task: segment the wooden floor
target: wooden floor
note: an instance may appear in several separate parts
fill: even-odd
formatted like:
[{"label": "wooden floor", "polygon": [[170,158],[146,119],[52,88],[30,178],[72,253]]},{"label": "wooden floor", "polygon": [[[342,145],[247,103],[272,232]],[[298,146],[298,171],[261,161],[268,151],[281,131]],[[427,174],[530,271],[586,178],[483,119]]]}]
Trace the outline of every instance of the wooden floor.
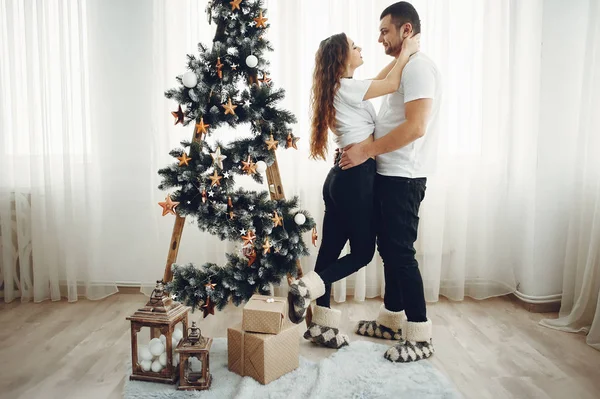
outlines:
[{"label": "wooden floor", "polygon": [[[453,302],[443,299],[439,303],[429,304],[429,315],[434,324],[434,340],[436,355],[429,361],[451,379],[466,398],[564,398],[571,399],[600,398],[600,352],[586,345],[584,336],[554,331],[537,325],[540,319],[556,315],[529,313],[511,298],[504,297],[481,301]],[[146,301],[142,295],[121,294],[99,301],[60,302],[0,304],[0,398],[120,398],[125,379],[124,362],[130,357],[130,331],[125,317]],[[351,340],[366,339],[352,333],[356,320],[375,317],[381,301],[373,299],[362,303],[351,301],[333,306],[342,310],[343,329],[350,334]],[[225,337],[227,327],[241,320],[241,309],[232,306],[200,322],[203,334],[215,337]],[[301,345],[301,355],[316,360],[330,355],[334,350],[313,347],[304,340]],[[191,320],[199,320],[201,313],[191,314]]]}]

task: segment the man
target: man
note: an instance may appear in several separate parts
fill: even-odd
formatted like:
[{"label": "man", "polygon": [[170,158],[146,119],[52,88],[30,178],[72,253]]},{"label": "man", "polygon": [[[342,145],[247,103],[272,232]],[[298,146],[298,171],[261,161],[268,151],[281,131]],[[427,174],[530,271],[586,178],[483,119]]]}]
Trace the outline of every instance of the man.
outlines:
[{"label": "man", "polygon": [[[436,66],[428,57],[419,52],[413,55],[403,71],[400,87],[397,91],[385,97],[377,117],[374,142],[345,148],[339,165],[345,169],[361,164],[370,157],[377,157],[377,174],[375,182],[375,193],[377,208],[377,240],[378,250],[384,262],[385,288],[384,303],[376,320],[359,322],[357,329],[358,334],[390,339],[400,339],[399,343],[386,351],[385,358],[395,362],[408,362],[429,358],[434,352],[431,339],[432,330],[431,321],[427,318],[422,278],[415,257],[414,243],[417,239],[418,211],[426,190],[426,177],[433,169],[437,151],[437,124],[439,107],[441,102],[441,86],[440,75]],[[386,54],[397,57],[400,52],[404,39],[420,32],[420,20],[417,12],[412,5],[406,2],[398,2],[385,9],[381,14],[379,42],[383,44]]]}]

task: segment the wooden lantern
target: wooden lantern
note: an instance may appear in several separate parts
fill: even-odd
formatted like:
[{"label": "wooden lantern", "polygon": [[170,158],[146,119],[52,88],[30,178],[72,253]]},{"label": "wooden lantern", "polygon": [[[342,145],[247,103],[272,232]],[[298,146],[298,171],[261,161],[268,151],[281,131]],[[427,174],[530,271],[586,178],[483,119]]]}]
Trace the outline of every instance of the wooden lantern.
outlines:
[{"label": "wooden lantern", "polygon": [[[181,336],[181,340],[187,339],[188,313],[191,308],[174,301],[164,290],[163,281],[157,281],[156,287],[146,305],[127,318],[131,323],[132,374],[129,379],[174,384],[179,377],[178,368],[178,362],[174,355],[174,350],[177,345],[173,340],[174,336]],[[149,327],[151,340],[148,348],[141,348],[138,354],[138,334],[143,327]],[[148,360],[148,353],[152,352],[150,356],[158,356],[162,343],[163,353],[161,362]],[[182,323],[183,331],[179,333],[175,332],[175,327],[178,323]],[[165,336],[161,339],[161,335]]]},{"label": "wooden lantern", "polygon": [[210,373],[209,357],[209,353],[212,342],[212,338],[203,337],[199,328],[197,327],[195,322],[192,322],[192,326],[187,334],[187,338],[182,341],[175,350],[180,356],[180,377],[178,390],[205,390],[210,388],[212,377]]}]

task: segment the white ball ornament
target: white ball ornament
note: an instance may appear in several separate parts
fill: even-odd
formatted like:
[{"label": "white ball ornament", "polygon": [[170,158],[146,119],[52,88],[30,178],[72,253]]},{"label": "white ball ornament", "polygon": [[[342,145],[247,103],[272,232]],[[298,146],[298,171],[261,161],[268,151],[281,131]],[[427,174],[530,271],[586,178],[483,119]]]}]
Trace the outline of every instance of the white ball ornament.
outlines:
[{"label": "white ball ornament", "polygon": [[264,173],[267,169],[267,164],[263,161],[260,161],[256,162],[256,169],[258,173]]},{"label": "white ball ornament", "polygon": [[152,362],[151,369],[154,372],[160,372],[163,368],[158,360],[156,360]]},{"label": "white ball ornament", "polygon": [[164,345],[159,341],[160,342],[155,342],[150,344],[150,353],[154,356],[160,356],[165,350],[165,345]]},{"label": "white ball ornament", "polygon": [[176,348],[179,342],[180,341],[176,340],[173,336],[172,341],[172,347],[173,349]]},{"label": "white ball ornament", "polygon": [[140,365],[143,371],[148,371],[151,369],[152,365],[152,361],[150,360],[144,360],[140,362]]},{"label": "white ball ornament", "polygon": [[143,361],[151,361],[152,359],[152,355],[150,351],[147,346],[143,346],[139,348],[139,358]]},{"label": "white ball ornament", "polygon": [[179,364],[180,358],[180,354],[178,353],[177,352],[173,358],[173,362],[174,366],[177,366]]},{"label": "white ball ornament", "polygon": [[176,329],[175,331],[174,329],[173,335],[172,335],[174,339],[178,342],[183,338],[183,331],[178,329]]},{"label": "white ball ornament", "polygon": [[161,366],[166,367],[167,363],[167,353],[165,352],[163,352],[159,357],[158,359]]},{"label": "white ball ornament", "polygon": [[258,63],[258,59],[257,57],[253,55],[249,55],[246,59],[246,63],[248,67],[252,68],[256,67]]},{"label": "white ball ornament", "polygon": [[162,345],[166,345],[166,336],[163,334],[161,334],[159,338],[161,342],[162,343],[164,344]]},{"label": "white ball ornament", "polygon": [[295,223],[299,225],[303,225],[306,221],[306,216],[304,215],[305,214],[299,213],[295,215],[294,219]]},{"label": "white ball ornament", "polygon": [[198,82],[196,74],[193,72],[186,72],[182,77],[182,82],[186,88],[195,88]]}]

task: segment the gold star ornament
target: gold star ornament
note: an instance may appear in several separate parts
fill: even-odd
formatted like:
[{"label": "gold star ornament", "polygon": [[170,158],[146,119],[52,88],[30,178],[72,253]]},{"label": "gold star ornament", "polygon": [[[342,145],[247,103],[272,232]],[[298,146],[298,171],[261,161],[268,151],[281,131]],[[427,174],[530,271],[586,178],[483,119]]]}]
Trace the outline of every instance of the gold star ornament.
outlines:
[{"label": "gold star ornament", "polygon": [[217,70],[217,74],[220,79],[222,79],[223,75],[222,69],[224,65],[224,64],[221,63],[220,57],[218,57],[217,60],[217,65],[216,63]]},{"label": "gold star ornament", "polygon": [[269,140],[266,140],[265,143],[267,144],[268,150],[274,150],[277,148],[278,142],[279,141],[274,140],[273,136],[271,133]]},{"label": "gold star ornament", "polygon": [[240,10],[240,5],[242,1],[243,0],[234,0],[229,3],[231,5],[232,9],[233,12],[235,9]]},{"label": "gold star ornament", "polygon": [[214,172],[212,176],[208,176],[211,181],[211,187],[216,186],[220,186],[220,181],[222,178],[222,176],[219,176],[217,171],[215,169]]},{"label": "gold star ornament", "polygon": [[255,239],[256,239],[256,234],[255,236],[254,231],[250,230],[246,235],[242,235],[243,245],[244,247],[248,245],[252,245]]},{"label": "gold star ornament", "polygon": [[270,252],[271,245],[269,241],[268,237],[267,237],[262,247],[263,249],[263,255],[265,255]]},{"label": "gold star ornament", "polygon": [[284,226],[283,225],[282,223],[283,219],[282,217],[278,215],[277,211],[275,211],[272,220],[274,223],[274,227],[280,226]]},{"label": "gold star ornament", "polygon": [[204,123],[203,118],[202,116],[200,119],[200,122],[196,124],[196,137],[201,134],[207,134],[208,128],[211,126],[209,125]]},{"label": "gold star ornament", "polygon": [[180,167],[184,165],[187,166],[189,166],[189,161],[193,158],[188,157],[186,153],[184,152],[181,157],[176,158],[180,160],[179,165]]},{"label": "gold star ornament", "polygon": [[259,28],[266,28],[265,22],[269,19],[267,18],[263,18],[262,9],[259,13],[259,17],[253,19],[256,23],[256,27]]},{"label": "gold star ornament", "polygon": [[256,172],[256,164],[251,160],[251,156],[249,154],[247,160],[248,161],[242,161],[243,166],[242,169],[244,171],[249,175],[255,174]]},{"label": "gold star ornament", "polygon": [[163,209],[162,216],[164,216],[170,213],[171,214],[176,215],[175,210],[175,209],[179,203],[180,202],[175,202],[171,200],[170,194],[169,193],[166,197],[164,202],[160,202],[158,203]]},{"label": "gold star ornament", "polygon": [[237,107],[237,105],[233,105],[231,98],[229,98],[228,103],[222,105],[222,106],[225,110],[225,115],[229,114],[234,115],[235,115],[235,110]]}]

